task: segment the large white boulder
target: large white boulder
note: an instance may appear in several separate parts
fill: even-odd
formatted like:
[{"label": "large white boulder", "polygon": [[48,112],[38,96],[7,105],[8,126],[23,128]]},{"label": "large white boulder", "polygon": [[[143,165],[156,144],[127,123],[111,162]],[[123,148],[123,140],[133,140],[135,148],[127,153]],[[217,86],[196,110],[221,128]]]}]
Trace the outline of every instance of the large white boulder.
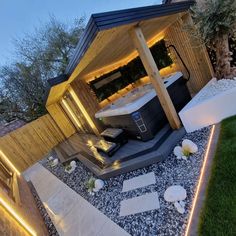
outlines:
[{"label": "large white boulder", "polygon": [[184,200],[187,196],[186,190],[181,186],[179,185],[175,185],[168,187],[164,194],[164,199],[168,202],[173,202],[180,201]]}]

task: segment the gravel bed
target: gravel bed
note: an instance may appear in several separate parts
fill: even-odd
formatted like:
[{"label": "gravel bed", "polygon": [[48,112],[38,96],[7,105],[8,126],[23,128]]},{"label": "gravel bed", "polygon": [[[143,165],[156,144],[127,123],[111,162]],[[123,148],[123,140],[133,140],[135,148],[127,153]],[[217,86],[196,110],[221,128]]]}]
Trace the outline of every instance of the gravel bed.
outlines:
[{"label": "gravel bed", "polygon": [[[186,227],[189,212],[195,189],[202,165],[205,149],[210,131],[210,127],[188,134],[184,136],[197,144],[199,149],[197,153],[193,155],[187,160],[178,160],[172,152],[165,161],[112,178],[105,181],[105,187],[93,196],[88,193],[84,183],[93,175],[83,164],[77,161],[77,166],[74,172],[70,174],[65,173],[63,166],[59,163],[56,167],[50,167],[46,158],[40,162],[44,165],[44,166],[65,183],[103,213],[133,236],[158,235],[162,235],[175,236],[183,234]],[[150,193],[156,191],[159,193],[160,209],[150,211],[123,217],[119,217],[120,204],[121,200],[127,199],[133,197],[142,195],[146,193]],[[187,192],[186,206],[186,210],[184,214],[178,213],[173,204],[166,202],[163,196],[166,189],[170,186],[175,184],[179,184],[185,188]],[[147,173],[152,171],[155,173],[156,179],[156,184],[142,188],[123,193],[122,192],[122,185],[124,180]]]},{"label": "gravel bed", "polygon": [[59,236],[59,235],[46,210],[35,189],[32,183],[30,181],[28,184],[32,193],[33,197],[34,196],[36,203],[37,206],[42,216],[48,231],[49,235],[52,236]]},{"label": "gravel bed", "polygon": [[208,99],[220,93],[231,89],[236,87],[236,77],[233,79],[225,79],[219,80],[214,81],[207,85],[193,98],[192,103],[196,104]]}]

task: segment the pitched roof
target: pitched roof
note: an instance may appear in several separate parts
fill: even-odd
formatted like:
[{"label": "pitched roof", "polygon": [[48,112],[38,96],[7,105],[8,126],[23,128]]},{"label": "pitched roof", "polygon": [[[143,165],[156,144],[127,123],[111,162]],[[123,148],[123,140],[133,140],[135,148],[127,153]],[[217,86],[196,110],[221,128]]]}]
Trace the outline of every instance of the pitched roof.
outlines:
[{"label": "pitched roof", "polygon": [[65,75],[54,78],[49,80],[50,87],[61,83],[67,81],[69,77],[73,72],[96,37],[99,32],[107,30],[116,27],[127,25],[133,23],[151,19],[170,15],[174,14],[188,10],[195,1],[185,1],[181,2],[168,4],[156,5],[115,11],[95,14],[91,15],[90,19],[85,29],[84,33],[78,43],[75,50],[74,54],[71,59],[65,71]]}]

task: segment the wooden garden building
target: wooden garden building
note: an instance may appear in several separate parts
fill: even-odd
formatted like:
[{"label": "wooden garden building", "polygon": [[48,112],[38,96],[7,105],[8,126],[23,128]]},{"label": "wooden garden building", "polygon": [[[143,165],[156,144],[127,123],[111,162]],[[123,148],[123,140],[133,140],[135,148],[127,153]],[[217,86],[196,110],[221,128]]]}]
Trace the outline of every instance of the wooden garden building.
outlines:
[{"label": "wooden garden building", "polygon": [[[130,86],[134,87],[146,83],[151,82],[157,92],[162,105],[168,118],[169,122],[174,129],[180,127],[179,119],[170,99],[167,95],[163,85],[162,77],[177,71],[181,71],[186,79],[189,77],[188,88],[192,95],[198,92],[211,78],[213,74],[212,67],[206,49],[204,45],[200,45],[187,29],[192,26],[192,20],[189,13],[189,8],[195,2],[191,1],[183,1],[183,2],[159,5],[95,14],[92,15],[69,63],[66,69],[66,73],[55,78],[49,79],[50,89],[46,104],[47,109],[66,137],[71,136],[74,132],[85,133],[93,133],[97,135],[102,131],[101,123],[95,117],[96,112],[107,105],[122,96],[128,91]],[[162,54],[166,50],[171,61],[161,58],[164,63],[155,63],[156,61],[150,50],[153,47],[160,43],[164,49],[159,45],[158,53]],[[145,72],[137,72],[138,76],[134,75],[135,78],[128,79],[126,75],[121,71],[125,71],[124,67],[129,67],[129,71],[134,69],[145,68]],[[106,92],[108,86],[113,88],[110,92]],[[106,94],[100,93],[103,87]],[[119,84],[119,80],[123,80],[123,84]],[[118,86],[113,82],[118,81]]]}]

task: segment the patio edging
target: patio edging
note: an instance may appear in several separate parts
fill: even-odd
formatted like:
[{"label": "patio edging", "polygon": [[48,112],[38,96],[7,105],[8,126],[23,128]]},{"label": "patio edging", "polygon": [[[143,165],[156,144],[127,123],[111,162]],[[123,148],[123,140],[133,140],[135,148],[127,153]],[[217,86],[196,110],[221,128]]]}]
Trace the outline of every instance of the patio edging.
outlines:
[{"label": "patio edging", "polygon": [[185,236],[194,236],[198,235],[198,227],[200,219],[200,217],[204,204],[206,197],[208,184],[211,176],[212,165],[215,154],[216,153],[217,145],[219,139],[221,123],[219,123],[215,125],[214,131],[211,142],[209,148],[208,156],[208,160],[207,160],[204,172],[205,172],[200,186],[199,191],[196,202],[195,208],[193,209],[192,218],[189,224],[189,229],[185,231]]}]

